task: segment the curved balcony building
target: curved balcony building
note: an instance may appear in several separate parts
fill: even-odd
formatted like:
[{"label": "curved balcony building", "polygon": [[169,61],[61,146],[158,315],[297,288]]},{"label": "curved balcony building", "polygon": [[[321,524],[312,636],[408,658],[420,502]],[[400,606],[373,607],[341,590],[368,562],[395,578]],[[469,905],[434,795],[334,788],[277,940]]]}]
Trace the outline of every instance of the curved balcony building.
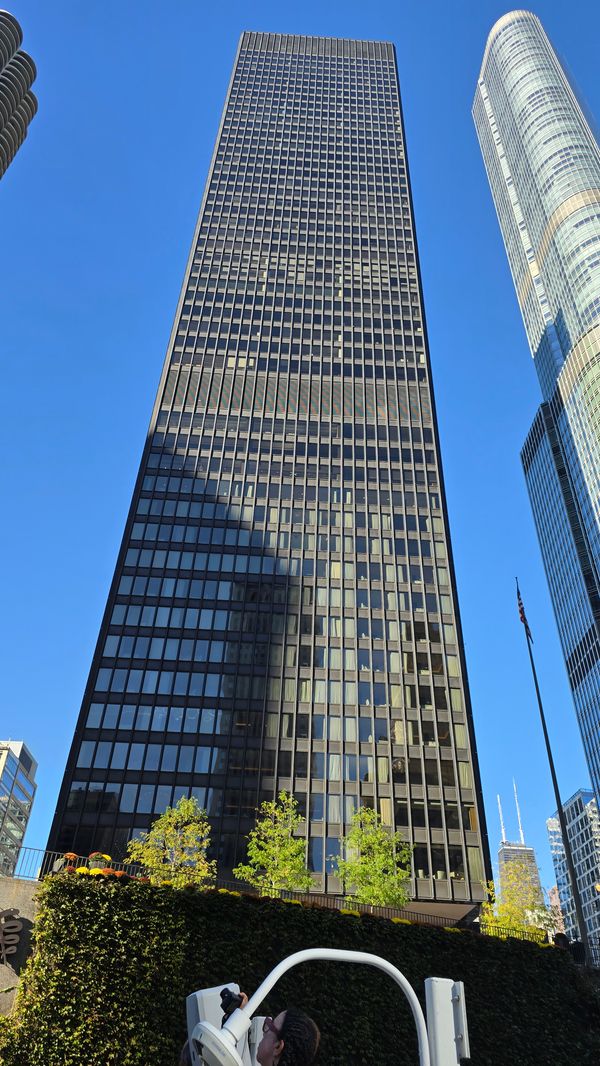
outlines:
[{"label": "curved balcony building", "polygon": [[0,177],[2,177],[27,135],[28,127],[37,110],[37,99],[30,89],[36,76],[36,67],[31,57],[20,48],[23,39],[20,25],[10,13],[0,10]]},{"label": "curved balcony building", "polygon": [[597,796],[600,792],[600,398],[598,387],[600,356],[600,148],[570,80],[557,57],[537,16],[519,9],[500,18],[488,37],[472,110],[523,319],[544,400],[524,445],[522,459],[590,772]]}]

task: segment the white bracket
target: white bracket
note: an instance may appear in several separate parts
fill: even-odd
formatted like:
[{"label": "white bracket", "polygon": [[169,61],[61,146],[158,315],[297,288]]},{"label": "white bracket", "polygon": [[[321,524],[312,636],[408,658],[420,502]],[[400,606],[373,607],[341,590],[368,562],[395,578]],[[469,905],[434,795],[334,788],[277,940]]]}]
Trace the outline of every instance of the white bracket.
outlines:
[{"label": "white bracket", "polygon": [[470,1058],[470,1052],[464,990],[463,983],[441,978],[428,978],[425,982],[426,1004],[431,1062],[431,1066],[460,1066],[461,1060]]}]

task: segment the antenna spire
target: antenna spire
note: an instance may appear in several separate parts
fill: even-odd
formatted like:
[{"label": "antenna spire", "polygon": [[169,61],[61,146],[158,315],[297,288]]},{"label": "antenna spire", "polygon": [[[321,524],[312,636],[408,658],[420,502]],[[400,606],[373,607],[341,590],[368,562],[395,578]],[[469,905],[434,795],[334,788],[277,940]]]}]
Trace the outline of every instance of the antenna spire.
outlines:
[{"label": "antenna spire", "polygon": [[525,846],[525,842],[518,799],[516,782],[513,777],[513,785],[518,822],[520,839],[521,844]]},{"label": "antenna spire", "polygon": [[501,829],[501,843],[506,843],[506,836],[503,818],[503,815],[500,797],[498,793],[497,798]]}]

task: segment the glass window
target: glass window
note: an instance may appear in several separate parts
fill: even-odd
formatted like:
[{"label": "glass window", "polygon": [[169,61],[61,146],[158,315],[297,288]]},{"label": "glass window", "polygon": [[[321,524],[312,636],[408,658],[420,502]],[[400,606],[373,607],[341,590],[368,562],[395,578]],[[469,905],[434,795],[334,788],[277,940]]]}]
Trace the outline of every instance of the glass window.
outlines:
[{"label": "glass window", "polygon": [[158,706],[154,708],[152,718],[151,730],[161,732],[165,730],[168,710],[169,709],[165,707]]},{"label": "glass window", "polygon": [[179,754],[178,769],[179,772],[188,773],[192,772],[194,759],[194,748],[190,746],[180,748]]},{"label": "glass window", "polygon": [[175,772],[178,748],[174,745],[165,745],[162,752],[161,763],[161,771],[170,772]]},{"label": "glass window", "polygon": [[330,874],[335,874],[337,868],[335,859],[340,855],[340,840],[336,837],[327,837],[325,845],[326,861],[326,872]]},{"label": "glass window", "polygon": [[199,713],[199,708],[192,708],[188,707],[185,711],[184,728],[184,733],[195,733],[198,731]]},{"label": "glass window", "polygon": [[322,873],[323,869],[324,855],[324,842],[322,837],[310,837],[308,849],[308,867],[310,871]]},{"label": "glass window", "polygon": [[112,745],[111,742],[102,741],[98,743],[94,759],[94,768],[108,768],[109,757]]},{"label": "glass window", "polygon": [[128,750],[128,743],[122,742],[116,742],[114,746],[110,763],[110,768],[114,770],[117,769],[124,769]]},{"label": "glass window", "polygon": [[324,773],[325,765],[324,761],[325,757],[323,753],[313,753],[311,760],[311,775],[314,779],[321,780],[324,778]]},{"label": "glass window", "polygon": [[339,781],[341,777],[341,754],[330,753],[328,757],[328,780],[333,781]]},{"label": "glass window", "polygon": [[119,810],[123,813],[133,813],[136,808],[136,800],[138,788],[137,784],[124,784],[121,793],[119,805]]},{"label": "glass window", "polygon": [[157,744],[149,744],[146,749],[146,752],[144,764],[144,770],[158,770],[161,751],[161,746]]},{"label": "glass window", "polygon": [[156,795],[154,803],[154,814],[162,814],[171,804],[172,786],[159,785],[156,790]]},{"label": "glass window", "polygon": [[91,766],[95,743],[94,741],[82,741],[77,761],[77,766],[83,768],[87,768]]},{"label": "glass window", "polygon": [[205,774],[209,772],[211,748],[207,747],[198,747],[196,753],[194,771],[196,773],[201,773]]},{"label": "glass window", "polygon": [[137,802],[137,811],[140,813],[151,813],[152,809],[155,785],[143,784],[140,787]]}]

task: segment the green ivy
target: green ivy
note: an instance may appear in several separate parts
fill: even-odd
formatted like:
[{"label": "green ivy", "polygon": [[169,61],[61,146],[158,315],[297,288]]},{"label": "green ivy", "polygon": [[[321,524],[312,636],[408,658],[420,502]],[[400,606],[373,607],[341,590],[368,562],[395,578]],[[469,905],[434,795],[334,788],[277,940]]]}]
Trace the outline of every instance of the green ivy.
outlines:
[{"label": "green ivy", "polygon": [[[399,923],[363,914],[359,918],[315,906],[290,906],[282,901],[190,888],[155,887],[139,882],[118,883],[64,875],[46,879],[40,891],[34,953],[27,964],[12,1017],[0,1023],[0,1062],[7,1066],[175,1066],[185,1033],[185,996],[195,989],[235,979],[250,994],[280,959],[301,948],[324,946],[366,951],[385,957],[405,974],[423,999],[423,980],[428,976],[450,977],[465,983],[473,1066],[591,1066],[600,1062],[600,1008],[597,991],[560,949],[543,950],[534,943],[481,937],[468,933],[453,937],[444,929]],[[408,1005],[389,977],[361,966],[313,962],[296,968],[281,979],[262,1009],[274,1015],[291,1002],[308,1011],[322,1028],[321,1066],[390,1066],[418,1061],[414,1027]]]}]

